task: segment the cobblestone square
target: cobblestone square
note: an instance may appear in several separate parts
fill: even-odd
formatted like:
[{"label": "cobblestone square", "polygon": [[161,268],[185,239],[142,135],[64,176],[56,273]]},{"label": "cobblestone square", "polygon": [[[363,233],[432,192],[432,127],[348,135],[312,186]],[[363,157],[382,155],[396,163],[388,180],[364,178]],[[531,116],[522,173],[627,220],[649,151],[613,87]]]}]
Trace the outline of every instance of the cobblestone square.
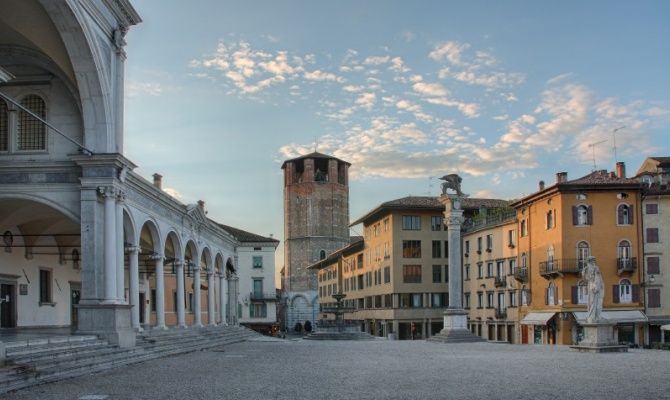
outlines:
[{"label": "cobblestone square", "polygon": [[629,353],[606,354],[577,353],[564,346],[527,346],[486,343],[464,344],[441,344],[422,341],[319,341],[259,339],[217,349],[160,359],[102,373],[35,387],[6,395],[7,400],[97,398],[110,400],[153,399],[410,399],[437,398],[540,399],[591,399],[668,398],[670,394],[670,352],[632,349]]}]

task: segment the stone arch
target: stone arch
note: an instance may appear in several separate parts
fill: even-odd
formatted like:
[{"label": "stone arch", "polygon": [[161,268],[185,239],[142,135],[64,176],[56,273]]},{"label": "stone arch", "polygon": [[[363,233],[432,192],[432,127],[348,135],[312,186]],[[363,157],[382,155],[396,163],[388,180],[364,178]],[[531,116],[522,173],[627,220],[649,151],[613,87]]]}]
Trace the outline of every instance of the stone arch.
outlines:
[{"label": "stone arch", "polygon": [[182,246],[181,241],[178,235],[175,230],[170,230],[167,234],[165,238],[164,249],[164,254],[166,258],[171,257],[177,260],[182,260]]},{"label": "stone arch", "polygon": [[124,206],[123,213],[123,222],[124,248],[129,245],[134,246],[138,245],[138,238],[136,224],[130,211]]},{"label": "stone arch", "polygon": [[214,266],[216,272],[220,274],[224,273],[224,266],[223,257],[222,253],[218,252],[215,257]]},{"label": "stone arch", "polygon": [[189,268],[189,270],[193,268],[190,266],[199,261],[199,251],[197,246],[195,242],[191,239],[189,239],[184,247],[184,258],[186,263]]},{"label": "stone arch", "polygon": [[[80,222],[80,216],[74,212],[62,206],[62,203],[54,201],[45,197],[36,195],[21,193],[13,193],[11,194],[0,194],[0,201],[5,200],[27,200],[42,204],[50,207],[60,212],[72,220],[78,223]],[[79,205],[79,202],[76,203]]]},{"label": "stone arch", "polygon": [[237,271],[234,264],[232,260],[232,258],[228,257],[226,261],[226,273],[229,274],[237,274]]},{"label": "stone arch", "polygon": [[[91,99],[81,103],[84,132],[93,132],[93,134],[84,134],[84,145],[95,152],[117,152],[121,150],[116,142],[116,120],[113,116],[115,107],[111,94],[116,92],[116,88],[112,88],[104,77],[111,72],[103,55],[96,45],[96,38],[100,43],[108,38],[95,34],[87,22],[87,16],[71,2],[40,2],[59,33],[62,41],[69,54],[77,56],[70,56],[69,60],[75,77],[80,99]],[[102,49],[112,53],[112,49],[107,46]]]},{"label": "stone arch", "polygon": [[211,251],[208,247],[204,247],[201,254],[200,259],[200,265],[202,270],[206,271],[212,268],[213,268],[213,263],[212,258]]},{"label": "stone arch", "polygon": [[310,304],[310,303],[306,296],[302,294],[295,294],[291,299],[290,303],[290,307],[296,307],[300,305],[300,303],[304,303],[306,305]]},{"label": "stone arch", "polygon": [[159,229],[158,224],[151,218],[147,218],[142,224],[140,229],[139,240],[139,245],[143,253],[147,252],[151,252],[157,254],[162,254],[162,246],[163,246]]}]

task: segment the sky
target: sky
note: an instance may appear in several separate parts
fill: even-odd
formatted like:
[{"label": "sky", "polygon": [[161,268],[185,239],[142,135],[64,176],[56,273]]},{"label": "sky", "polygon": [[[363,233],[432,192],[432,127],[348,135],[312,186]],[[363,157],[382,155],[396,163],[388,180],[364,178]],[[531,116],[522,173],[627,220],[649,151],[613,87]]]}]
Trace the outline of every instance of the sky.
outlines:
[{"label": "sky", "polygon": [[[162,173],[164,189],[184,203],[206,200],[208,215],[220,223],[283,240],[283,161],[316,150],[350,162],[350,217],[352,221],[382,202],[410,195],[439,195],[439,176],[456,172],[463,177],[463,190],[472,196],[510,199],[536,192],[539,179],[553,184],[555,172],[566,171],[571,180],[597,169],[614,169],[614,144],[618,161],[626,162],[628,174],[633,174],[647,156],[670,156],[670,22],[670,1],[560,1],[348,1],[179,1],[131,0],[144,21],[128,32],[125,90],[125,154],[140,166],[136,171],[149,180],[154,172]],[[277,250],[277,272],[283,264],[282,246]]]}]

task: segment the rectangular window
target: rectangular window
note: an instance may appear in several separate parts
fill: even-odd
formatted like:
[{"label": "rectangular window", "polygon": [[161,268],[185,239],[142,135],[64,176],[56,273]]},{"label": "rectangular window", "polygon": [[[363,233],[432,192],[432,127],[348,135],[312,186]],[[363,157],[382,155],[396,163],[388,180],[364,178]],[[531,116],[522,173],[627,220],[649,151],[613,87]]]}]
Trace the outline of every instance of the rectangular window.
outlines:
[{"label": "rectangular window", "polygon": [[417,240],[403,240],[403,258],[421,258],[421,241]]},{"label": "rectangular window", "polygon": [[403,265],[403,283],[421,283],[421,265]]},{"label": "rectangular window", "polygon": [[496,272],[498,277],[502,277],[505,276],[504,265],[504,261],[497,261],[496,266]]},{"label": "rectangular window", "polygon": [[441,276],[442,266],[440,265],[434,265],[432,266],[433,278],[433,283],[441,283],[442,278]]},{"label": "rectangular window", "polygon": [[446,265],[444,267],[444,274],[445,280],[444,278],[445,283],[448,283],[449,281],[449,267],[450,266]]},{"label": "rectangular window", "polygon": [[516,291],[510,291],[509,294],[509,301],[510,307],[516,307],[517,305],[517,298]]},{"label": "rectangular window", "polygon": [[439,216],[432,216],[431,219],[431,230],[434,231],[440,231],[442,230],[443,222],[443,217]]},{"label": "rectangular window", "polygon": [[440,258],[442,257],[441,250],[441,241],[437,240],[438,241],[433,240],[432,243],[432,257],[435,258]]},{"label": "rectangular window", "polygon": [[362,290],[364,287],[364,275],[362,274],[357,276],[357,288],[358,290]]},{"label": "rectangular window", "polygon": [[[192,312],[193,310],[193,294],[194,293],[190,292],[188,294],[188,311]],[[152,311],[155,311],[155,305],[154,307],[155,301],[155,290],[152,290],[152,295],[151,293],[152,298],[152,302],[151,300],[152,306]]]},{"label": "rectangular window", "polygon": [[646,243],[658,243],[659,241],[658,228],[647,228],[646,231],[646,239],[647,237]]},{"label": "rectangular window", "polygon": [[494,271],[493,266],[494,268],[493,262],[488,262],[487,265],[487,278],[493,277],[494,275]]},{"label": "rectangular window", "polygon": [[463,304],[465,309],[469,309],[470,307],[470,293],[464,293],[464,295]]},{"label": "rectangular window", "polygon": [[172,298],[173,300],[173,312],[175,312],[175,314],[178,310],[177,309],[177,295],[176,291],[173,291],[172,294],[173,294]]},{"label": "rectangular window", "polygon": [[492,235],[487,235],[486,238],[486,250],[487,252],[491,252],[493,247],[493,239]]},{"label": "rectangular window", "polygon": [[659,308],[661,307],[660,296],[660,288],[649,288],[648,291],[648,307],[651,308]]},{"label": "rectangular window", "polygon": [[494,300],[494,293],[492,292],[487,292],[487,308],[493,308],[495,307]]},{"label": "rectangular window", "polygon": [[421,230],[421,216],[405,215],[403,216],[402,217],[402,229],[405,230]]},{"label": "rectangular window", "polygon": [[263,279],[253,279],[253,294],[255,298],[262,298],[263,290]]},{"label": "rectangular window", "polygon": [[359,269],[363,268],[364,263],[363,260],[363,254],[359,254],[357,257],[357,268]]},{"label": "rectangular window", "polygon": [[658,256],[655,256],[651,257],[647,257],[647,274],[659,274],[660,272],[660,265],[659,258]]},{"label": "rectangular window", "polygon": [[479,279],[483,278],[483,263],[479,262],[477,265],[478,269],[478,274],[477,278]]},{"label": "rectangular window", "polygon": [[249,310],[250,312],[250,318],[266,318],[267,316],[267,305],[264,303],[252,303]]},{"label": "rectangular window", "polygon": [[262,268],[263,266],[263,257],[261,256],[253,256],[253,268]]},{"label": "rectangular window", "polygon": [[464,280],[470,280],[470,264],[466,264],[464,267]]},{"label": "rectangular window", "polygon": [[515,230],[511,229],[512,230],[508,230],[508,247],[514,247],[516,243],[516,235]]},{"label": "rectangular window", "polygon": [[482,250],[482,237],[478,237],[477,240],[477,253],[480,254],[481,254]]},{"label": "rectangular window", "polygon": [[469,254],[470,250],[470,244],[469,240],[466,240],[464,246],[464,252],[466,256]]},{"label": "rectangular window", "polygon": [[384,259],[386,259],[390,258],[390,249],[389,242],[385,242],[384,245]]},{"label": "rectangular window", "polygon": [[40,269],[39,272],[40,295],[39,300],[40,303],[52,303],[52,271],[45,269]]},{"label": "rectangular window", "polygon": [[526,220],[521,220],[520,223],[520,236],[523,237],[527,236],[527,225]]},{"label": "rectangular window", "polygon": [[516,259],[510,259],[509,262],[509,269],[508,273],[509,275],[513,275],[516,267]]},{"label": "rectangular window", "polygon": [[645,207],[646,214],[658,214],[658,204],[654,203],[647,203]]},{"label": "rectangular window", "polygon": [[483,292],[478,292],[477,295],[477,308],[481,309],[482,307],[483,309]]},{"label": "rectangular window", "polygon": [[387,295],[383,295],[383,307],[388,308],[393,308],[392,299],[392,295],[390,294],[385,294]]},{"label": "rectangular window", "polygon": [[388,232],[389,228],[389,218],[387,218],[383,221],[384,227],[384,232]]},{"label": "rectangular window", "polygon": [[384,268],[384,283],[390,283],[391,281],[391,273],[390,266],[389,268],[388,266]]}]

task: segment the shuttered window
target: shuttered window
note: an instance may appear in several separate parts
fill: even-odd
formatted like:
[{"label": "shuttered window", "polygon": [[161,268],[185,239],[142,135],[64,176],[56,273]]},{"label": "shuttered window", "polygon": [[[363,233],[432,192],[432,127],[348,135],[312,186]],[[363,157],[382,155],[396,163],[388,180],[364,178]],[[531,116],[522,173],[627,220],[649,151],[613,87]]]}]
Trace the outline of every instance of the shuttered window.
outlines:
[{"label": "shuttered window", "polygon": [[649,288],[648,291],[648,308],[659,308],[661,307],[660,298],[660,288]]},{"label": "shuttered window", "polygon": [[647,273],[650,274],[660,274],[659,257],[655,256],[653,257],[647,257]]},{"label": "shuttered window", "polygon": [[621,204],[617,208],[617,225],[626,225],[633,224],[633,205]]},{"label": "shuttered window", "polygon": [[659,241],[658,228],[647,228],[646,231],[646,242],[649,243],[658,243]]},{"label": "shuttered window", "polygon": [[646,214],[657,214],[658,212],[658,204],[654,203],[649,203],[651,204],[646,204]]},{"label": "shuttered window", "polygon": [[581,226],[586,225],[593,225],[593,213],[592,206],[581,205],[572,207],[573,225]]}]

